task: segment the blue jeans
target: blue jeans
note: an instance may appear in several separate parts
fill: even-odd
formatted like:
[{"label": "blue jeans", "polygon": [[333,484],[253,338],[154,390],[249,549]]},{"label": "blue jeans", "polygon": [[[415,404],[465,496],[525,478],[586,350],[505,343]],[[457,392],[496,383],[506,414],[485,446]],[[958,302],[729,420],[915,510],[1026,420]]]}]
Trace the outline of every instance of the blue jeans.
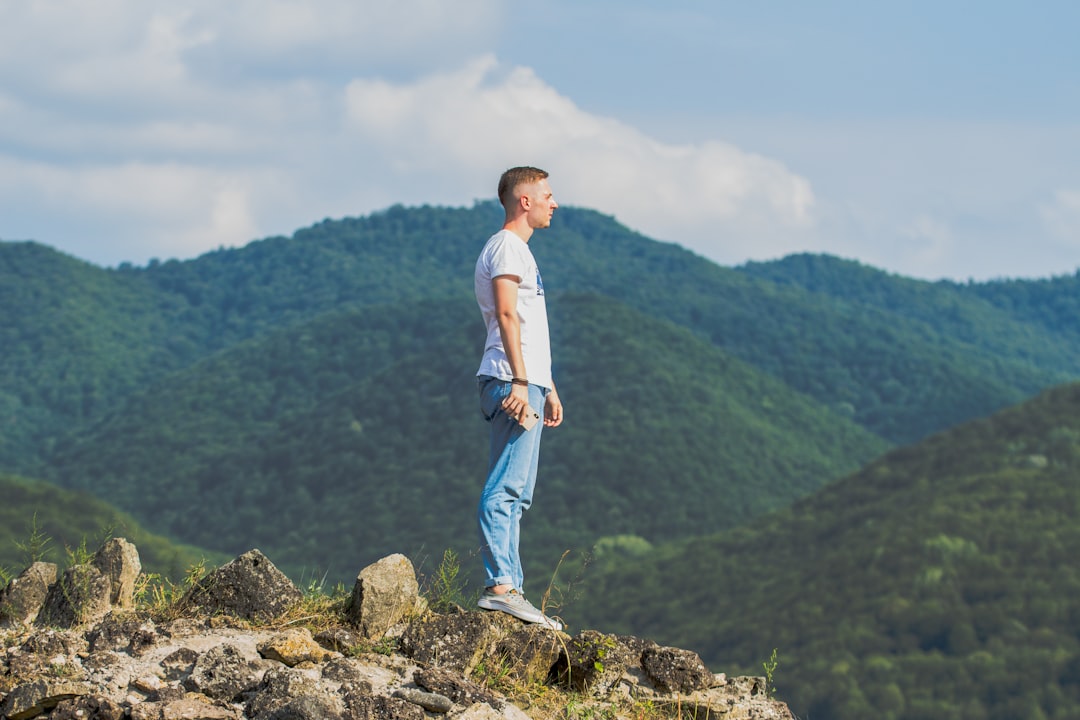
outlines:
[{"label": "blue jeans", "polygon": [[[501,404],[511,391],[511,382],[481,375],[478,379],[481,411],[491,426],[491,435],[488,474],[478,507],[478,518],[482,557],[486,575],[485,587],[508,584],[521,591],[523,584],[523,571],[519,555],[520,521],[523,513],[531,504],[536,479],[541,433],[544,423],[538,422],[529,432],[502,410]],[[528,388],[530,405],[542,415],[548,390],[531,384]]]}]

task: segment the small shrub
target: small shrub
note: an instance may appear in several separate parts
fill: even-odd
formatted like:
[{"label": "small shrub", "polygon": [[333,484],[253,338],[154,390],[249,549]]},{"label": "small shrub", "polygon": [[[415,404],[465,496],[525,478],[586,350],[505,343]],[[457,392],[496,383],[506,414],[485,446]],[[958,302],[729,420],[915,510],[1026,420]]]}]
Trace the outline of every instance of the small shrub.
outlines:
[{"label": "small shrub", "polygon": [[464,596],[465,580],[460,577],[460,562],[456,553],[450,549],[445,549],[441,561],[430,579],[426,589],[425,595],[432,609],[436,611],[444,611],[466,603]]}]

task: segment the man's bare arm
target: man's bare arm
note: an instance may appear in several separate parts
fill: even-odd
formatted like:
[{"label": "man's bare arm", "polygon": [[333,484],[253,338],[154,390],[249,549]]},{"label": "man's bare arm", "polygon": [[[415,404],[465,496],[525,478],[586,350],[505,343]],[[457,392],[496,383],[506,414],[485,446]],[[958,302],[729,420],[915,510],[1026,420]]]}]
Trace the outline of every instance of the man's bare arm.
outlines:
[{"label": "man's bare arm", "polygon": [[[521,337],[520,320],[517,309],[517,304],[520,278],[513,275],[501,275],[492,279],[496,317],[504,349],[513,377],[528,379],[521,346]],[[503,402],[503,407],[509,416],[519,419],[528,405],[528,386],[514,384],[511,388],[511,392]]]}]

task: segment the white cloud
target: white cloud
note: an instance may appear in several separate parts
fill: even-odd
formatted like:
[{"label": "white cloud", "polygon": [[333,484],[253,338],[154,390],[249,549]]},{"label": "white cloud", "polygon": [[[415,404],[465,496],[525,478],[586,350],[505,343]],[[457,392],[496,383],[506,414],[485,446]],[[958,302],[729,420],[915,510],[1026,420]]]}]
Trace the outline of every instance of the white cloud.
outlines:
[{"label": "white cloud", "polygon": [[767,252],[765,239],[811,226],[814,197],[808,181],[792,173],[780,163],[717,141],[694,145],[667,145],[615,120],[586,113],[526,68],[503,68],[489,55],[453,72],[434,74],[408,85],[393,85],[380,80],[356,79],[346,89],[346,108],[355,136],[376,140],[382,162],[400,181],[413,174],[440,183],[446,188],[469,187],[489,198],[498,171],[514,164],[536,164],[552,172],[552,186],[563,203],[597,208],[646,233],[675,240],[714,258],[734,254],[727,245],[738,239],[731,232],[757,233],[759,248]]},{"label": "white cloud", "polygon": [[[133,259],[184,257],[223,245],[233,245],[255,238],[259,229],[252,210],[252,195],[270,190],[270,182],[240,175],[231,175],[209,168],[175,165],[151,165],[137,164],[67,167],[22,162],[0,157],[0,193],[4,198],[2,215],[13,211],[8,208],[28,208],[41,216],[43,226],[61,235],[67,250],[85,258],[105,257],[110,262]],[[54,244],[49,238],[29,231],[23,237]],[[102,241],[111,244],[109,250],[94,246]],[[91,231],[79,236],[78,230],[89,227]],[[60,215],[61,224],[56,223],[53,214]]]},{"label": "white cloud", "polygon": [[[4,237],[31,236],[100,262],[194,255],[221,245],[240,245],[263,234],[286,233],[321,218],[364,213],[394,203],[466,204],[493,196],[498,174],[509,165],[529,163],[549,168],[561,203],[597,208],[652,236],[676,240],[713,258],[740,257],[734,244],[751,233],[762,251],[768,251],[770,239],[811,225],[814,200],[809,183],[777,162],[720,142],[680,145],[662,143],[621,122],[588,113],[525,67],[505,67],[493,55],[465,56],[446,69],[445,58],[430,56],[432,42],[466,25],[492,8],[489,0],[453,9],[437,0],[420,0],[392,5],[325,0],[314,5],[286,0],[187,3],[181,11],[166,3],[107,0],[103,14],[119,18],[111,24],[83,2],[54,0],[0,8],[0,42],[10,40],[35,77],[14,82],[0,102],[5,121],[0,129],[0,185],[19,190],[0,200],[0,232]],[[404,76],[366,71],[364,60],[378,56],[382,64],[406,69],[426,55],[433,70]],[[298,61],[283,70],[281,57]]]},{"label": "white cloud", "polygon": [[[495,0],[228,0],[28,0],[0,4],[0,238],[34,238],[102,264],[196,254],[220,245],[238,245],[267,234],[287,233],[324,217],[364,214],[394,203],[466,204],[492,196],[499,172],[521,162],[546,167],[560,203],[596,208],[657,239],[676,241],[724,264],[803,251],[830,252],[921,277],[1041,275],[1075,269],[1079,222],[1075,122],[1009,122],[979,113],[954,117],[868,114],[862,119],[830,104],[826,113],[787,111],[795,100],[747,75],[764,100],[719,77],[714,33],[689,56],[659,53],[657,62],[639,62],[641,39],[686,43],[685,18],[668,9],[642,19],[632,8],[598,33],[596,14],[562,0],[524,25],[520,7]],[[738,37],[756,37],[746,48],[725,43],[723,68],[761,49],[766,30],[744,17]],[[699,21],[720,28],[724,10],[709,10]],[[651,134],[616,117],[635,117]],[[677,57],[702,60],[691,68]]]}]

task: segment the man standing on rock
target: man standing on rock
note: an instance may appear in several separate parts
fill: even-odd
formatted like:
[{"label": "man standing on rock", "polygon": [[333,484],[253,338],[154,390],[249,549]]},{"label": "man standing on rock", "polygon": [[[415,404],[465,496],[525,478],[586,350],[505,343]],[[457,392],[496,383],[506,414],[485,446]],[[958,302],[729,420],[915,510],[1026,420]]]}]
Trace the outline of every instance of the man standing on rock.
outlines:
[{"label": "man standing on rock", "polygon": [[[528,622],[541,623],[558,630],[563,626],[532,605],[523,595],[523,571],[518,551],[521,514],[531,505],[537,470],[541,429],[561,425],[564,412],[552,379],[549,337],[543,282],[528,244],[535,229],[548,228],[557,205],[548,183],[548,172],[532,167],[517,167],[507,170],[499,180],[498,195],[505,212],[504,228],[488,240],[475,264],[474,289],[486,326],[487,336],[483,358],[477,372],[481,409],[491,428],[489,469],[478,512],[482,556],[486,574],[485,589],[477,604],[483,609],[503,611]],[[533,422],[540,411],[544,422]]]}]

